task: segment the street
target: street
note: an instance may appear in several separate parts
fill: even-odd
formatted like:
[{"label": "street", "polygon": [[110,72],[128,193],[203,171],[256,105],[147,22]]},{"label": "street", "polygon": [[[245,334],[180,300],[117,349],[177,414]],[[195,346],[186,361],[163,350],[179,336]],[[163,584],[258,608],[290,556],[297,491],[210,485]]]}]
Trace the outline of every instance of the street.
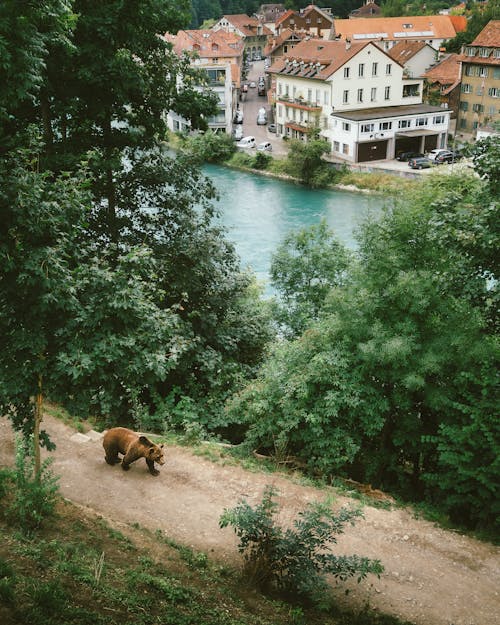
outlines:
[{"label": "street", "polygon": [[[249,89],[243,96],[240,106],[244,116],[243,123],[243,136],[254,136],[257,144],[268,140],[272,145],[274,156],[284,156],[287,152],[286,144],[273,133],[269,132],[267,128],[268,124],[271,123],[271,107],[267,100],[267,95],[259,96],[257,87]],[[249,84],[253,81],[257,86],[259,76],[265,76],[264,61],[254,61],[249,71],[245,84]],[[259,108],[265,108],[267,117],[267,125],[257,125],[257,116]]]}]

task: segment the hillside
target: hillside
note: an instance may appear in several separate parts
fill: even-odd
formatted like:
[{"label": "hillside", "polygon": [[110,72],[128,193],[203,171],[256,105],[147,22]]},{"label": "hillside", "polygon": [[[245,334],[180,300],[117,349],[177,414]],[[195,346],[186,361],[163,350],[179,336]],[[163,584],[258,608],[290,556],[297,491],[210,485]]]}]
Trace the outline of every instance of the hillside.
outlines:
[{"label": "hillside", "polygon": [[[196,552],[203,551],[216,564],[230,570],[240,564],[233,531],[219,529],[218,520],[224,508],[232,507],[243,497],[253,504],[260,500],[266,484],[273,484],[280,492],[281,520],[286,523],[310,501],[321,499],[334,490],[304,485],[284,474],[248,471],[223,456],[216,462],[196,455],[189,449],[173,446],[168,449],[166,463],[157,479],[149,475],[143,462],[138,462],[126,473],[105,463],[100,441],[83,437],[56,419],[46,416],[44,425],[57,445],[52,469],[61,476],[60,489],[64,498],[103,517],[122,532],[130,532],[132,526],[146,529],[153,535],[159,530],[163,536]],[[422,625],[493,625],[500,610],[500,600],[495,582],[499,572],[498,548],[456,533],[443,530],[426,521],[415,519],[410,511],[396,508],[389,510],[366,506],[365,519],[347,531],[339,540],[338,552],[358,554],[381,559],[386,571],[381,579],[368,579],[360,585],[350,584],[348,606],[361,608],[368,603],[371,609]],[[6,419],[0,421],[0,465],[11,464],[14,448],[12,433]],[[349,502],[345,496],[337,496],[336,504],[341,505]],[[243,619],[242,623],[267,623],[272,621]],[[137,554],[131,558],[137,563]]]}]

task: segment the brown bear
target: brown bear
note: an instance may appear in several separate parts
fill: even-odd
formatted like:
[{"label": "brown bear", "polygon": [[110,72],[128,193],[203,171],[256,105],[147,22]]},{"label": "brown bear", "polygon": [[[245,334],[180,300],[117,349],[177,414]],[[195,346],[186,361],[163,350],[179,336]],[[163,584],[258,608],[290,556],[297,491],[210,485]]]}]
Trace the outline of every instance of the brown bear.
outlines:
[{"label": "brown bear", "polygon": [[146,437],[138,434],[126,428],[120,427],[110,429],[106,432],[103,438],[103,445],[105,452],[105,459],[108,464],[113,465],[120,462],[118,454],[123,454],[122,465],[123,470],[128,470],[131,463],[142,457],[145,458],[149,471],[153,476],[157,476],[160,472],[154,468],[155,461],[160,465],[164,465],[163,445],[158,445],[152,442]]}]

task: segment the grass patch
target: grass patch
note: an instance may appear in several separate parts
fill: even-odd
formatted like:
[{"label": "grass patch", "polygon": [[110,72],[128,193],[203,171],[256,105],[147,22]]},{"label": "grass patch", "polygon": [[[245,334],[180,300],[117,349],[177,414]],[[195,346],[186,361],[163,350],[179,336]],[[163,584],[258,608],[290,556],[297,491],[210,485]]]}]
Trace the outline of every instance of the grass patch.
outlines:
[{"label": "grass patch", "polygon": [[41,530],[31,539],[17,534],[0,512],[0,621],[4,625],[24,624],[51,625],[58,623],[69,625],[115,625],[127,623],[134,625],[259,625],[286,625],[304,623],[311,625],[371,625],[398,624],[396,619],[384,621],[380,615],[347,614],[336,611],[320,612],[304,607],[293,606],[279,599],[267,597],[244,586],[237,572],[212,562],[207,555],[171,541],[161,531],[150,532],[138,526],[121,526],[119,530],[72,504],[60,501],[56,521]]}]

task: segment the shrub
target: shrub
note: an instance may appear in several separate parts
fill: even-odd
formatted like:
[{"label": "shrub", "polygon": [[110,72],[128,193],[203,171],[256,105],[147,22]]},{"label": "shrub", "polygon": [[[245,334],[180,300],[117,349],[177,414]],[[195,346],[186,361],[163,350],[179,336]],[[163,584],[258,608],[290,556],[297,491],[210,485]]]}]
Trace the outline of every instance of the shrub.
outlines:
[{"label": "shrub", "polygon": [[331,575],[342,582],[356,575],[359,583],[369,572],[379,575],[384,569],[379,561],[357,556],[338,556],[330,552],[330,545],[337,542],[335,534],[341,534],[346,523],[354,524],[354,519],[363,515],[360,510],[342,508],[336,512],[332,511],[329,502],[311,504],[299,514],[292,528],[284,529],[276,525],[274,517],[279,507],[273,499],[277,493],[272,487],[267,486],[261,502],[254,509],[244,500],[233,509],[225,510],[219,521],[220,527],[232,526],[240,540],[238,548],[245,561],[245,572],[251,582],[265,589],[273,588],[318,602],[328,588],[325,575]]},{"label": "shrub", "polygon": [[272,159],[272,157],[264,152],[260,151],[257,151],[254,158],[253,163],[253,168],[260,170],[268,169],[267,168]]},{"label": "shrub", "polygon": [[28,454],[28,445],[24,439],[18,438],[16,442],[16,451],[15,468],[11,473],[13,485],[13,500],[8,506],[7,513],[16,521],[22,532],[28,535],[41,526],[46,518],[54,516],[58,490],[57,482],[58,478],[49,471],[50,459],[43,461],[39,475],[35,474],[34,467],[34,459]]}]

